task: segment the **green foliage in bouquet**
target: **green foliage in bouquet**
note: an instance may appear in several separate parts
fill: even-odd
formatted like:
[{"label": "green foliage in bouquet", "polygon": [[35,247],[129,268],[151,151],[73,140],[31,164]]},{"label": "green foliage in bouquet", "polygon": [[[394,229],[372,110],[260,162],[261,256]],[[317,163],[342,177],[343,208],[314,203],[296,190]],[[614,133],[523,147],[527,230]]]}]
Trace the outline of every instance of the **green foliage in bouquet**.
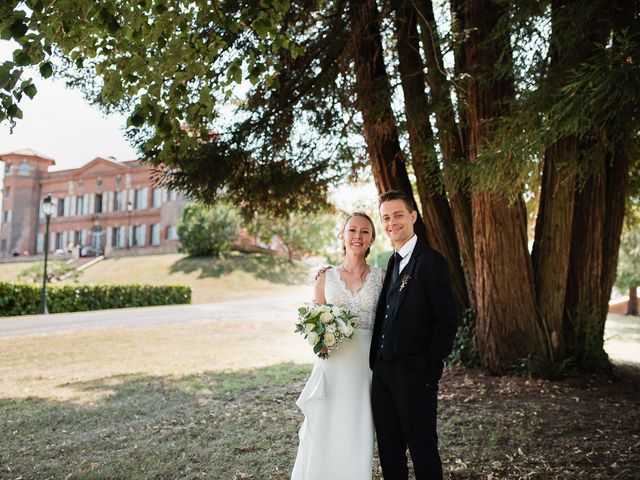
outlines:
[{"label": "green foliage in bouquet", "polygon": [[[47,305],[50,313],[57,313],[135,307],[191,303],[191,287],[177,285],[163,286],[137,285],[54,285],[47,288]],[[8,282],[0,282],[0,316],[9,316],[37,314],[40,303],[41,290],[39,286],[30,283]]]},{"label": "green foliage in bouquet", "polygon": [[298,309],[299,316],[296,326],[295,332],[303,335],[304,337],[313,348],[314,353],[323,359],[328,358],[331,351],[336,349],[343,340],[353,337],[356,316],[350,313],[347,309],[330,304],[322,305],[303,306]]}]

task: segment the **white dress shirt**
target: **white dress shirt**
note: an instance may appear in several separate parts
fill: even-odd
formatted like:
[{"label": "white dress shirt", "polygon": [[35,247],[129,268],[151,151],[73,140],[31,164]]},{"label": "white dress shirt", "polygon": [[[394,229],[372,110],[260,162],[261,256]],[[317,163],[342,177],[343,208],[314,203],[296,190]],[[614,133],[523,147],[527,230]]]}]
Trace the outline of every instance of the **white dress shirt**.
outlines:
[{"label": "white dress shirt", "polygon": [[400,250],[396,251],[403,257],[399,265],[399,273],[401,273],[404,268],[409,262],[412,253],[414,249],[417,242],[417,236],[414,234],[412,238],[402,246]]}]

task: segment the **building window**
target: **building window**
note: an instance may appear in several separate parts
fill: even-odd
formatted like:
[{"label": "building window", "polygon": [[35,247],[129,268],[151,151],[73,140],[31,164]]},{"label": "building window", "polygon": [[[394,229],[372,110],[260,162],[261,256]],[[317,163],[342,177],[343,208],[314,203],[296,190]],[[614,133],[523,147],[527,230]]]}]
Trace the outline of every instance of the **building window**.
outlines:
[{"label": "building window", "polygon": [[173,225],[168,225],[167,228],[166,239],[169,240],[175,240],[179,237],[177,237],[176,227]]},{"label": "building window", "polygon": [[6,253],[7,251],[7,243],[6,239],[2,239],[0,245],[0,253]]},{"label": "building window", "polygon": [[133,227],[133,245],[139,247],[146,245],[146,225],[138,225]]},{"label": "building window", "polygon": [[120,191],[116,191],[114,197],[113,211],[122,211],[123,209],[123,204],[124,192]]},{"label": "building window", "polygon": [[158,224],[153,224],[151,227],[151,245],[154,246],[158,246],[160,243],[160,225]]},{"label": "building window", "polygon": [[148,208],[148,201],[147,197],[148,193],[147,187],[142,189],[136,189],[134,195],[134,209],[139,210],[143,210]]},{"label": "building window", "polygon": [[30,172],[30,167],[28,163],[26,162],[24,162],[20,165],[18,173],[21,175],[28,175]]},{"label": "building window", "polygon": [[162,202],[162,189],[153,189],[152,196],[152,208],[158,208],[161,206]]},{"label": "building window", "polygon": [[103,211],[102,206],[103,194],[99,193],[95,195],[95,213],[102,213]]},{"label": "building window", "polygon": [[8,223],[10,220],[10,210],[7,210],[3,212],[3,223]]},{"label": "building window", "polygon": [[63,198],[59,198],[58,200],[57,215],[58,217],[62,217],[64,216],[65,206],[65,199]]},{"label": "building window", "polygon": [[84,196],[81,195],[77,197],[76,212],[77,215],[84,215]]},{"label": "building window", "polygon": [[8,185],[5,189],[5,198],[9,198],[10,196],[11,187],[9,186]]}]

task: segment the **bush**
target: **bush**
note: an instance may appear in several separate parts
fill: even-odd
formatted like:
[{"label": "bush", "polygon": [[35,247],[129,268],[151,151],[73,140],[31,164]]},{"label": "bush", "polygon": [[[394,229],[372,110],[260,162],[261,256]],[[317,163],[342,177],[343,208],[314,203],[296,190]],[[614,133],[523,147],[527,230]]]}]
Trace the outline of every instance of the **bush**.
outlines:
[{"label": "bush", "polygon": [[212,207],[199,204],[187,205],[183,212],[182,218],[177,227],[177,231],[181,244],[181,250],[192,256],[218,256],[223,252],[229,250],[233,242],[237,237],[238,221],[236,213],[229,205],[219,203]]},{"label": "bush", "polygon": [[[49,313],[57,313],[109,309],[191,303],[191,287],[174,285],[170,286],[126,285],[53,285],[47,287],[47,305]],[[41,297],[41,288],[35,284],[12,282],[0,282],[0,316],[8,316],[37,314],[39,310]]]}]

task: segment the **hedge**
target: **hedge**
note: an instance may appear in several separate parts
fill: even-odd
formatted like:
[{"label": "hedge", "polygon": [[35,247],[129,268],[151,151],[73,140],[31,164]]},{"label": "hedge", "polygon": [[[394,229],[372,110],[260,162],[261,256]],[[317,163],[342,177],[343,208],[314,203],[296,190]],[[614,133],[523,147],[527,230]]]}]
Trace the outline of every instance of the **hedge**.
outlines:
[{"label": "hedge", "polygon": [[[191,303],[191,287],[176,285],[165,286],[131,285],[50,285],[47,288],[47,305],[49,313],[56,313],[121,308]],[[41,297],[41,285],[15,282],[0,282],[0,316],[11,316],[35,314],[39,313]]]}]

